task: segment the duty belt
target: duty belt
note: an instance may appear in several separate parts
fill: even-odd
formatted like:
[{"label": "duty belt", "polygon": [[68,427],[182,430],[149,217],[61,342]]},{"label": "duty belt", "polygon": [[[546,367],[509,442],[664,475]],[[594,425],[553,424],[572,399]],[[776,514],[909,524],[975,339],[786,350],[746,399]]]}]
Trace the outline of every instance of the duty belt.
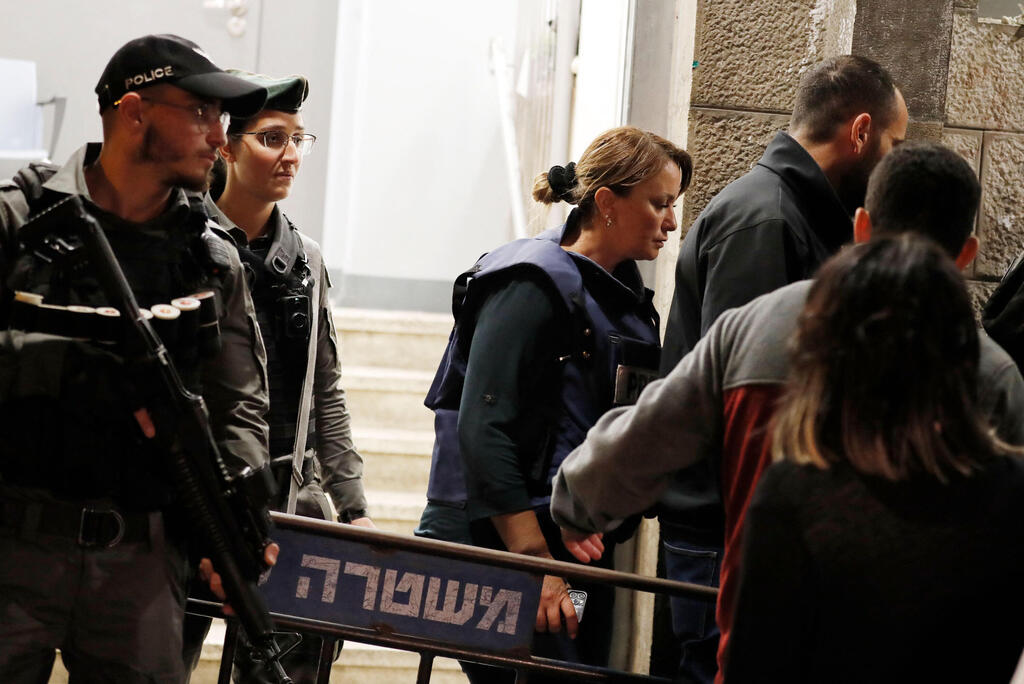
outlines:
[{"label": "duty belt", "polygon": [[27,538],[32,538],[37,535],[50,535],[74,540],[82,547],[111,548],[121,543],[136,543],[149,541],[150,535],[150,512],[127,512],[112,508],[54,502],[26,502],[8,499],[0,502],[0,527],[14,531]]}]

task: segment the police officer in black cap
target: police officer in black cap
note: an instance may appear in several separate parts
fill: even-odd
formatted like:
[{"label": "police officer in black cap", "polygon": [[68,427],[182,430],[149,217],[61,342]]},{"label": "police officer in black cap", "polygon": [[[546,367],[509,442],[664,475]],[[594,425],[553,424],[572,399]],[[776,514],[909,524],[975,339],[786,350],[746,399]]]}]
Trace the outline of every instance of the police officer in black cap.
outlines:
[{"label": "police officer in black cap", "polygon": [[[106,305],[91,269],[72,269],[50,261],[22,227],[31,217],[70,195],[77,195],[104,230],[140,305],[164,312],[168,321],[193,306],[171,307],[169,301],[210,290],[216,299],[221,343],[201,346],[191,327],[176,328],[171,349],[190,388],[201,391],[209,408],[214,435],[230,467],[264,464],[267,457],[265,358],[254,310],[237,253],[227,240],[215,234],[201,199],[230,115],[245,118],[262,108],[267,89],[218,69],[195,43],[173,35],[150,35],[127,43],[111,58],[96,87],[103,127],[103,143],[83,146],[62,168],[32,165],[0,188],[0,559],[0,682],[46,682],[58,648],[74,681],[133,682],[180,682],[184,675],[180,654],[187,563],[184,532],[169,479],[151,440],[155,431],[145,408],[133,407],[123,392],[125,376],[117,345],[99,335],[104,326],[64,329],[59,326],[67,312],[88,318]],[[19,312],[42,305],[48,314],[46,330],[35,329]]]},{"label": "police officer in black cap", "polygon": [[[279,485],[277,509],[326,520],[338,518],[343,522],[372,527],[362,486],[362,459],[352,443],[350,418],[340,380],[339,347],[328,298],[329,281],[318,243],[298,231],[276,203],[288,196],[305,154],[310,152],[316,137],[306,131],[300,109],[308,94],[307,80],[300,76],[277,78],[233,70],[229,72],[269,91],[264,109],[250,118],[233,118],[220,153],[223,160],[206,203],[211,214],[235,241],[245,267],[267,353],[270,391],[270,454]],[[284,666],[296,682],[315,681],[320,640],[307,635],[302,643],[285,657]],[[185,642],[187,664],[194,667],[210,620],[190,617],[187,622]],[[260,681],[259,669],[250,666],[242,648],[234,672],[243,681]]]}]

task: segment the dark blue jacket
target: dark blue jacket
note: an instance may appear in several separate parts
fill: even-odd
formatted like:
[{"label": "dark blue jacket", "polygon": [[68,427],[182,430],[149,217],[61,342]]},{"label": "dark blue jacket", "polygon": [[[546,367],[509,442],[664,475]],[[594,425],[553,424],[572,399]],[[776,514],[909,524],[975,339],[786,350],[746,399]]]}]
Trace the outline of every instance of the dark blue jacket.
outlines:
[{"label": "dark blue jacket", "polygon": [[532,455],[532,461],[523,463],[532,507],[547,505],[552,478],[566,455],[583,441],[587,431],[603,413],[617,403],[632,403],[648,377],[639,368],[656,371],[659,351],[657,317],[651,302],[652,292],[643,288],[634,262],[622,263],[613,276],[585,257],[562,249],[559,245],[566,226],[530,238],[511,242],[486,255],[456,281],[453,303],[456,325],[425,402],[435,413],[435,438],[428,491],[430,501],[462,508],[472,496],[467,489],[463,460],[459,452],[458,421],[464,380],[478,312],[485,300],[503,286],[522,279],[534,282],[550,295],[557,316],[562,322],[552,359],[542,360],[544,369],[559,373],[555,386],[561,396],[538,397],[535,406],[543,415],[547,426],[537,444],[520,445],[522,453]]}]

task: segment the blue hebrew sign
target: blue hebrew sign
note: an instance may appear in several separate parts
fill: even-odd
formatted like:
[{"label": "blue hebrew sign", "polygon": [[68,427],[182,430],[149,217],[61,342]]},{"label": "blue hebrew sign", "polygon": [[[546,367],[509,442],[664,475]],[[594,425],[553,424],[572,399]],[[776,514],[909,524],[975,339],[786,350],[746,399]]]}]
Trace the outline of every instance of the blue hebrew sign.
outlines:
[{"label": "blue hebrew sign", "polygon": [[262,587],[272,613],[319,620],[340,625],[368,628],[385,627],[389,632],[447,642],[471,648],[503,652],[531,647],[542,578],[525,572],[402,550],[382,549],[372,545],[299,530],[277,528],[275,538],[282,548],[276,564]]}]

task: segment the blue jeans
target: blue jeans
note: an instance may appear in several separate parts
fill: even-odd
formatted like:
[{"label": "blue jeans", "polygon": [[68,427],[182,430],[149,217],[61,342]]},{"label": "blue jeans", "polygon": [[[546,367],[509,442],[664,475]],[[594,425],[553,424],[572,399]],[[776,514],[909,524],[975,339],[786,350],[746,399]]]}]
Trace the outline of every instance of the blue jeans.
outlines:
[{"label": "blue jeans", "polygon": [[[716,659],[720,634],[715,618],[715,602],[676,596],[670,598],[673,631],[681,652],[678,674],[697,682],[712,684],[717,670]],[[719,546],[702,546],[672,536],[670,532],[663,528],[663,547],[666,576],[672,580],[718,587],[723,549]]]}]

